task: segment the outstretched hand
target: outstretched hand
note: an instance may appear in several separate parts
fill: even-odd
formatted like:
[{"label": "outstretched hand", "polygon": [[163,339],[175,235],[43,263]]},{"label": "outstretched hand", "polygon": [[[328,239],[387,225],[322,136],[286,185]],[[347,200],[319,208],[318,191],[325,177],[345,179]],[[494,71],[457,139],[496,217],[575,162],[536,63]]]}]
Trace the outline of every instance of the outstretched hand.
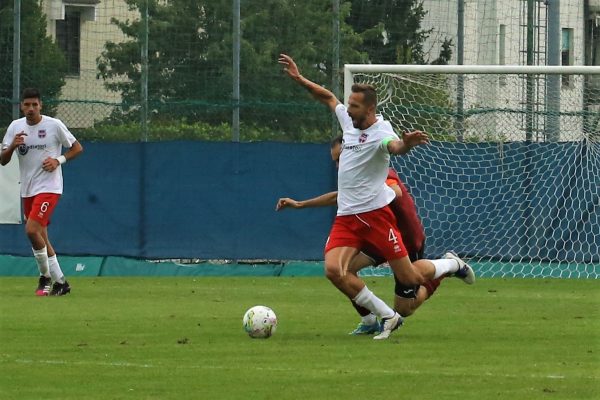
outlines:
[{"label": "outstretched hand", "polygon": [[402,139],[406,146],[410,148],[415,147],[420,145],[424,145],[429,143],[429,136],[424,132],[416,130],[418,131],[406,132],[402,132]]},{"label": "outstretched hand", "polygon": [[286,208],[300,208],[299,202],[293,199],[289,198],[280,198],[277,203],[276,207],[276,211],[279,211]]},{"label": "outstretched hand", "polygon": [[280,54],[279,58],[278,60],[279,64],[283,65],[283,69],[292,79],[296,79],[300,77],[301,76],[297,66],[293,59],[289,56],[285,54]]}]

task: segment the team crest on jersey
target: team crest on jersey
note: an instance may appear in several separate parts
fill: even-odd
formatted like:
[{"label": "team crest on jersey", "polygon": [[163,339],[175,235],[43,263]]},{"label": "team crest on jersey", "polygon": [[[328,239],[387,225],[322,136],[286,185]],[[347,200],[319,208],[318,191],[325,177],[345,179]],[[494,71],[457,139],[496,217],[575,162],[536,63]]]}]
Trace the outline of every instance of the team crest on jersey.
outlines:
[{"label": "team crest on jersey", "polygon": [[45,138],[46,136],[46,131],[45,129],[41,129],[39,130],[38,131],[38,138]]},{"label": "team crest on jersey", "polygon": [[368,137],[368,134],[367,134],[363,132],[360,136],[358,140],[360,144],[361,143],[365,143]]}]

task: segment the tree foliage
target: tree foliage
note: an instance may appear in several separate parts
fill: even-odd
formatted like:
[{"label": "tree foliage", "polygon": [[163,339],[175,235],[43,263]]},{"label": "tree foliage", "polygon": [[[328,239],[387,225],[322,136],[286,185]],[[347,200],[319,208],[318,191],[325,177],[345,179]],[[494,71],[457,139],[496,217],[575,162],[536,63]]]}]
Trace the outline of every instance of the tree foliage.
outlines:
[{"label": "tree foliage", "polygon": [[[21,88],[30,87],[35,87],[40,90],[45,101],[44,106],[44,113],[52,115],[54,107],[52,99],[57,99],[64,82],[66,71],[66,62],[63,54],[46,32],[46,20],[39,1],[33,0],[21,0],[21,72],[20,76]],[[12,77],[13,43],[13,5],[14,1],[1,1],[0,6],[0,103],[0,125],[5,126],[12,120],[11,103],[13,81]]]},{"label": "tree foliage", "polygon": [[[352,0],[351,14],[348,21],[355,31],[360,34],[362,41],[359,50],[367,55],[370,63],[379,64],[426,64],[431,56],[424,53],[423,45],[431,31],[421,30],[421,23],[427,12],[423,6],[423,0]],[[433,60],[437,64],[444,64],[448,62],[451,55],[448,51],[451,45],[451,40],[446,40],[442,46],[444,50]]]},{"label": "tree foliage", "polygon": [[[328,87],[332,81],[333,27],[333,8],[330,0],[264,0],[241,2],[241,23],[240,110],[242,125],[268,127],[288,132],[299,132],[320,129],[328,136],[331,119],[329,113],[281,72],[276,60],[281,52],[292,55],[306,77]],[[201,121],[216,124],[231,120],[231,108],[236,105],[232,99],[233,70],[232,65],[232,0],[126,0],[131,10],[141,13],[148,4],[148,91],[149,117],[155,124],[176,120],[183,124]],[[424,62],[421,45],[428,35],[419,28],[425,11],[414,1],[353,1],[340,1],[339,25],[341,34],[340,55],[341,63],[382,62],[396,63],[403,58],[411,62]],[[112,20],[127,38],[123,42],[108,41],[98,61],[98,76],[104,80],[107,89],[121,94],[125,106],[113,115],[113,119],[134,121],[138,119],[142,94],[142,67],[140,55],[145,31],[142,19],[120,20]],[[385,42],[381,40],[382,31],[388,36]]]},{"label": "tree foliage", "polygon": [[[148,92],[152,119],[157,120],[171,117],[174,112],[187,118],[221,121],[229,113],[232,102],[232,6],[231,0],[173,0],[163,1],[149,0],[149,28],[148,32],[149,62]],[[331,5],[319,0],[265,0],[260,2],[242,2],[242,29],[240,84],[242,112],[262,113],[266,103],[281,104],[292,102],[299,91],[281,72],[277,60],[279,52],[288,52],[294,56],[308,77],[321,82],[330,80],[332,23]],[[141,65],[139,56],[141,47],[142,20],[126,21],[114,19],[113,23],[117,24],[129,40],[121,42],[107,42],[102,55],[98,58],[99,76],[105,80],[106,89],[121,93],[125,103],[132,106],[139,103],[141,96]],[[342,49],[344,57],[355,62],[360,60],[360,53],[354,49],[360,40],[357,35],[349,35]],[[145,4],[145,0],[127,0],[130,8],[140,11]],[[202,103],[201,107],[189,106],[195,102]],[[130,113],[134,110],[130,107],[125,110]],[[253,120],[251,115],[244,120]]]}]

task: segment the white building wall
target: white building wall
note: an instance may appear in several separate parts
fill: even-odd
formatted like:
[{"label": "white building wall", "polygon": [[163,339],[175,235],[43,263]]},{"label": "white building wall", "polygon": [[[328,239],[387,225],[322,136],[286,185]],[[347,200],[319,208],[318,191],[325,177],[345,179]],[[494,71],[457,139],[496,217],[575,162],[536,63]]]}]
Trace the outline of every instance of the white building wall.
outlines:
[{"label": "white building wall", "polygon": [[[526,3],[520,0],[464,0],[464,65],[472,65],[499,64],[499,26],[505,24],[505,65],[524,65],[526,58],[526,29],[522,25],[526,24]],[[522,141],[525,137],[525,114],[518,112],[525,109],[526,95],[525,91],[526,79],[501,80],[497,77],[466,77],[465,82],[465,110],[483,109],[508,109],[516,112],[508,114],[500,112],[470,116],[466,121],[466,136],[494,136]],[[433,0],[424,0],[424,7],[428,12],[422,24],[424,30],[433,30],[424,48],[430,50],[430,59],[436,58],[439,53],[441,41],[445,38],[453,38],[454,50],[451,63],[455,65],[457,61],[456,52],[458,17],[457,1]],[[561,4],[561,28],[573,28],[573,65],[584,65],[583,1],[563,0]],[[581,111],[583,103],[583,80],[572,79],[573,84],[566,87],[561,87],[561,112]],[[543,76],[535,81],[534,109],[539,112],[534,121],[534,140],[544,140],[545,82]],[[546,6],[536,3],[536,7],[541,17],[541,25],[535,32],[538,52],[534,58],[539,65],[544,65],[546,61]],[[561,121],[561,140],[578,140],[581,135],[582,126],[579,118],[562,116]]]},{"label": "white building wall", "polygon": [[[94,122],[108,117],[116,104],[121,103],[121,97],[119,93],[107,91],[104,87],[104,80],[97,78],[97,60],[104,48],[106,41],[120,42],[126,39],[120,30],[110,20],[114,17],[121,19],[138,19],[137,13],[130,11],[124,0],[102,0],[96,5],[77,6],[82,10],[80,53],[80,74],[76,76],[66,76],[65,85],[61,92],[60,99],[69,101],[60,104],[57,110],[57,117],[64,121],[70,128],[81,128],[93,126]],[[76,1],[50,0],[43,0],[48,24],[47,31],[52,37],[56,37],[56,21],[64,18],[65,6],[75,7]]]},{"label": "white building wall", "polygon": [[[506,26],[506,64],[524,64],[521,60],[525,59],[525,54],[519,53],[525,50],[526,41],[523,36],[525,31],[520,25],[526,23],[526,16],[521,14],[527,9],[524,0],[464,0],[465,35],[464,40],[464,64],[497,64],[498,29],[501,24]],[[456,64],[456,52],[458,21],[458,0],[423,0],[424,9],[428,12],[422,23],[422,30],[433,30],[424,47],[431,60],[435,59],[439,53],[442,41],[446,38],[452,38],[454,46],[451,64]],[[575,32],[574,40],[575,44],[574,65],[583,65],[583,52],[584,48],[583,31],[583,0],[561,0],[561,28],[573,28]],[[542,15],[545,15],[545,6],[540,2]],[[545,40],[542,35],[541,47],[546,48]],[[600,10],[600,0],[591,0],[597,2]]]}]

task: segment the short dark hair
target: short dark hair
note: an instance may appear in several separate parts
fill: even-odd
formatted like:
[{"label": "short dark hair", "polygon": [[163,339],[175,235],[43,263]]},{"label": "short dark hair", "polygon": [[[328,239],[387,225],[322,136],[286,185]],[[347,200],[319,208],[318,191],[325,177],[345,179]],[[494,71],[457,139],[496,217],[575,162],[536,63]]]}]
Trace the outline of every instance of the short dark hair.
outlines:
[{"label": "short dark hair", "polygon": [[330,143],[330,147],[332,148],[339,144],[340,145],[342,144],[343,140],[343,135],[338,135],[332,139]]},{"label": "short dark hair", "polygon": [[372,85],[368,84],[362,84],[358,83],[352,85],[351,90],[354,93],[363,93],[364,97],[364,103],[367,105],[372,106],[370,105],[377,106],[377,94],[375,89]]},{"label": "short dark hair", "polygon": [[21,101],[22,100],[29,98],[36,98],[41,101],[41,95],[39,90],[35,88],[27,88],[22,91],[21,97]]}]

